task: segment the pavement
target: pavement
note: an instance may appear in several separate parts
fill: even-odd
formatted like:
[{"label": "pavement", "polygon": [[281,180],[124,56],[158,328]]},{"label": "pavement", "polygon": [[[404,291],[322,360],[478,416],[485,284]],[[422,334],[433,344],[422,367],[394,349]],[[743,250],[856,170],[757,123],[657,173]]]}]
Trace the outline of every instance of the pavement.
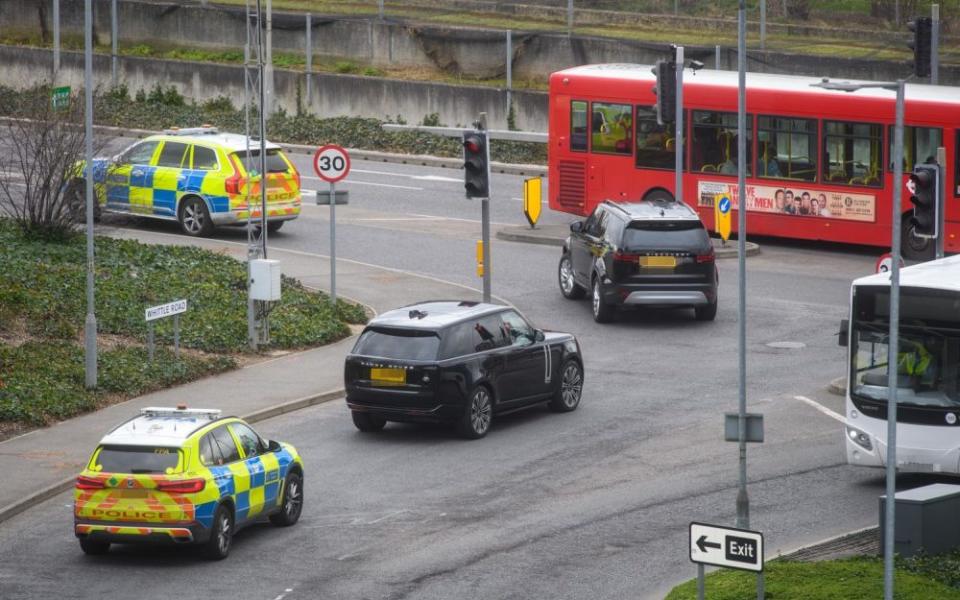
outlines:
[{"label": "pavement", "polygon": [[[561,246],[570,234],[569,226],[565,224],[549,224],[547,225],[539,225],[534,228],[523,226],[506,226],[499,228],[496,232],[496,237],[506,241],[519,242],[544,245]],[[719,238],[711,238],[714,246],[717,258],[736,258],[738,254],[737,241],[733,240],[725,242]],[[746,256],[752,256],[760,253],[760,246],[754,242],[746,241]]]},{"label": "pavement", "polygon": [[[353,337],[323,347],[274,357],[231,372],[149,394],[4,441],[0,443],[0,472],[4,473],[4,485],[0,487],[0,522],[72,487],[76,477],[103,434],[148,406],[173,406],[184,402],[192,406],[221,409],[225,414],[240,416],[254,422],[293,410],[343,397],[342,364],[354,341]],[[356,301],[369,307],[375,313],[429,299],[481,299],[482,291],[410,272],[337,259],[337,289],[339,297]],[[300,252],[271,249],[270,257],[280,260],[283,274],[300,280],[306,286],[328,290],[330,278],[329,258],[323,256]],[[141,230],[137,231],[101,226],[97,233],[120,238],[136,239],[149,243],[178,245],[191,244],[246,260],[246,244],[214,239],[193,239],[178,235]]]}]

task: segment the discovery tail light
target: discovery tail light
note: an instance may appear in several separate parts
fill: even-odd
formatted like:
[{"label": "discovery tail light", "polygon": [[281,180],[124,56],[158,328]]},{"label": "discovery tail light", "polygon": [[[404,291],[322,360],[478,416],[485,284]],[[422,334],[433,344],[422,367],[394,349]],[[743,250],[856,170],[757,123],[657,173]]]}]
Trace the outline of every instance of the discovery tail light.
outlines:
[{"label": "discovery tail light", "polygon": [[104,481],[100,479],[82,476],[78,476],[76,482],[75,487],[76,489],[85,490],[104,489],[105,487]]},{"label": "discovery tail light", "polygon": [[623,262],[629,262],[634,263],[638,261],[640,256],[639,254],[627,253],[619,251],[616,251],[613,256],[614,261]]},{"label": "discovery tail light", "polygon": [[206,485],[206,481],[202,478],[194,479],[171,481],[159,481],[157,487],[158,491],[173,493],[196,493],[202,491]]},{"label": "discovery tail light", "polygon": [[715,262],[715,252],[712,246],[708,253],[702,254],[696,256],[696,261],[698,264]]}]

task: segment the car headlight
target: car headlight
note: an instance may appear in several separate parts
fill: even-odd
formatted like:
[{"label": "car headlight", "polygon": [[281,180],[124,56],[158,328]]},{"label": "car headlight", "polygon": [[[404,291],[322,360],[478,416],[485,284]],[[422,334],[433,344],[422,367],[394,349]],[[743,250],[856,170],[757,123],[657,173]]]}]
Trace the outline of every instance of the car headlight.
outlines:
[{"label": "car headlight", "polygon": [[852,441],[863,448],[868,451],[872,451],[872,443],[869,435],[853,427],[847,426],[847,434]]}]

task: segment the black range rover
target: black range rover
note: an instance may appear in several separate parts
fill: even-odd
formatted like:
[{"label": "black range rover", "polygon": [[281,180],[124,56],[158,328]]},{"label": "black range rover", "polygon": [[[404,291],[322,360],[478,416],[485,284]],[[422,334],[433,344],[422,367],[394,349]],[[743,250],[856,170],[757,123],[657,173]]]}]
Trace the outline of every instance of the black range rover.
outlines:
[{"label": "black range rover", "polygon": [[574,411],[580,402],[583,380],[583,365],[578,342],[572,335],[535,329],[515,308],[475,302],[437,301],[423,303],[389,311],[370,321],[345,360],[346,401],[356,427],[363,432],[378,431],[389,421],[449,422],[456,425],[461,435],[473,439],[483,437],[488,431],[494,416],[542,403],[559,412]]},{"label": "black range rover", "polygon": [[612,319],[618,306],[692,306],[697,320],[714,320],[718,304],[718,278],[713,245],[698,215],[688,205],[670,200],[651,200],[632,203],[601,202],[586,220],[570,223],[571,234],[564,244],[558,268],[559,287],[563,297],[577,299],[589,294],[595,321],[603,323]]}]

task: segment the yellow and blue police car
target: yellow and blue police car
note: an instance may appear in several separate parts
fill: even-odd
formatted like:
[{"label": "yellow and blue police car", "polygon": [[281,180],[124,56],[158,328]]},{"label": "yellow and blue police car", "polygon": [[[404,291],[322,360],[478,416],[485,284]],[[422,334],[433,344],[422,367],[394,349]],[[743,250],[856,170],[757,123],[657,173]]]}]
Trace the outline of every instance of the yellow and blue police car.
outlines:
[{"label": "yellow and blue police car", "polygon": [[141,414],[120,425],[103,437],[84,471],[77,478],[74,495],[74,529],[82,550],[88,554],[105,554],[112,543],[164,542],[201,544],[204,555],[217,561],[228,556],[233,534],[240,528],[265,517],[278,526],[291,526],[299,519],[303,504],[303,464],[295,448],[289,444],[263,440],[245,421],[234,417],[222,418],[219,410],[191,409],[181,405],[175,408],[150,407],[142,409]]},{"label": "yellow and blue police car", "polygon": [[[143,139],[112,158],[98,158],[93,161],[94,186],[100,210],[168,220],[177,220],[185,234],[193,236],[209,235],[215,226],[247,223],[252,218],[257,225],[261,220],[262,211],[260,142],[256,140],[247,141],[246,136],[219,132],[215,127],[205,126],[199,128],[173,129]],[[276,231],[287,221],[297,218],[301,209],[300,174],[277,144],[266,143],[267,231]],[[82,207],[83,181],[78,177],[66,193],[73,195],[69,200]],[[77,172],[83,174],[83,163],[79,163]]]}]

